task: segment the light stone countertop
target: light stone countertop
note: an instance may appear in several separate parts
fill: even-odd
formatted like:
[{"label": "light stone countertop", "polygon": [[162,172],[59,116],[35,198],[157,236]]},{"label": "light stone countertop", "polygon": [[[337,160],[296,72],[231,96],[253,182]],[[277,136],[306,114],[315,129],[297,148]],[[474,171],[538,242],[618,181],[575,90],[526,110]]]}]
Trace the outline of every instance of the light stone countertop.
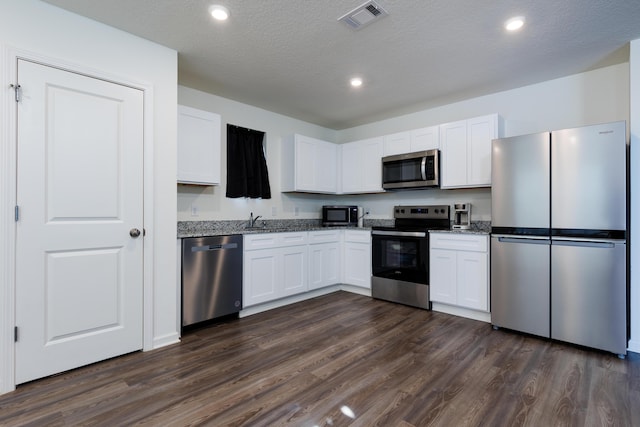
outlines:
[{"label": "light stone countertop", "polygon": [[394,222],[387,220],[365,220],[364,227],[322,227],[320,219],[292,219],[290,220],[257,220],[257,226],[249,229],[247,220],[225,220],[203,221],[179,221],[177,229],[177,238],[184,238],[223,235],[236,234],[248,234],[284,232],[317,231],[331,229],[371,230],[371,227],[377,225],[386,225]]},{"label": "light stone countertop", "polygon": [[[238,234],[248,234],[282,232],[319,231],[319,230],[336,229],[370,230],[375,226],[393,226],[394,220],[390,219],[366,219],[362,228],[351,227],[322,227],[320,219],[287,219],[285,220],[258,220],[257,227],[248,228],[248,220],[223,220],[201,221],[179,221],[177,225],[177,238],[182,238]],[[432,232],[488,235],[491,231],[491,221],[473,221],[469,230],[432,230]]]}]

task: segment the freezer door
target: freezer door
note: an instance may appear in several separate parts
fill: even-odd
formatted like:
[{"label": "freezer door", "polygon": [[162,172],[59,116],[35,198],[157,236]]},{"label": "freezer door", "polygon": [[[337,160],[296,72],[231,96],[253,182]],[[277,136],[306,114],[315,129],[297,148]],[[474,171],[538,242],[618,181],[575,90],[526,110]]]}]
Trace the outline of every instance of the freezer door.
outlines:
[{"label": "freezer door", "polygon": [[550,242],[548,238],[534,239],[515,238],[507,236],[495,236],[491,237],[491,319],[493,325],[549,338],[550,333]]},{"label": "freezer door", "polygon": [[552,338],[559,340],[604,350],[619,354],[626,354],[627,341],[626,322],[627,318],[626,285],[626,246],[625,242],[605,241],[565,241],[553,240],[551,248],[552,258],[551,300],[552,304]]},{"label": "freezer door", "polygon": [[492,227],[511,228],[535,228],[548,229],[550,225],[550,133],[535,134],[492,140],[492,189],[491,193],[492,207]]},{"label": "freezer door", "polygon": [[625,122],[610,123],[552,132],[551,154],[552,186],[552,207],[551,228],[559,229],[626,230],[626,129]]}]

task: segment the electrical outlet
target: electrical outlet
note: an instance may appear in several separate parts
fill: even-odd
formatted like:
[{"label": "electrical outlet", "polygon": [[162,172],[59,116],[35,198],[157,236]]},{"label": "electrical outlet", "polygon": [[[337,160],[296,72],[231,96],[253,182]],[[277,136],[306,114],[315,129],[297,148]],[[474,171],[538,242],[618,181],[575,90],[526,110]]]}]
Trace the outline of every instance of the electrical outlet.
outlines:
[{"label": "electrical outlet", "polygon": [[271,212],[273,217],[276,217],[277,215],[277,208],[276,206],[272,206],[272,212]]},{"label": "electrical outlet", "polygon": [[294,208],[294,216],[299,216],[299,208],[300,207],[296,206]]},{"label": "electrical outlet", "polygon": [[365,206],[364,211],[364,215],[369,215],[370,213],[370,212],[369,208],[366,208]]},{"label": "electrical outlet", "polygon": [[197,205],[193,204],[191,206],[191,215],[192,217],[196,217],[199,216],[199,208]]}]

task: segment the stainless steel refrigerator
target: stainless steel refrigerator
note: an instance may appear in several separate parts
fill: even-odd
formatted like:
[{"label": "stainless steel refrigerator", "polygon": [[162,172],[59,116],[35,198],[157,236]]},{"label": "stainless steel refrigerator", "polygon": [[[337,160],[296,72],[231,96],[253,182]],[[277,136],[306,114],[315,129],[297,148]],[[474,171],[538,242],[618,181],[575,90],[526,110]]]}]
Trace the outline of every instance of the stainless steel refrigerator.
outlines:
[{"label": "stainless steel refrigerator", "polygon": [[627,198],[626,126],[624,121],[494,140],[492,146],[492,225],[491,248],[491,313],[493,325],[625,355],[627,344]]}]

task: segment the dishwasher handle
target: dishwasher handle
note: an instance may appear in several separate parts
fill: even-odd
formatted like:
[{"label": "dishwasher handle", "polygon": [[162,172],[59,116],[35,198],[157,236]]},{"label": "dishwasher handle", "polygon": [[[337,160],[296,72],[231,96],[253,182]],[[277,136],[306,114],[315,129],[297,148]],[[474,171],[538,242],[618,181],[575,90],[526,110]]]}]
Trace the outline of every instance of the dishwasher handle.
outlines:
[{"label": "dishwasher handle", "polygon": [[237,249],[239,244],[235,243],[227,243],[225,244],[209,245],[199,246],[195,246],[191,248],[191,252],[213,251],[222,250],[233,249]]}]

